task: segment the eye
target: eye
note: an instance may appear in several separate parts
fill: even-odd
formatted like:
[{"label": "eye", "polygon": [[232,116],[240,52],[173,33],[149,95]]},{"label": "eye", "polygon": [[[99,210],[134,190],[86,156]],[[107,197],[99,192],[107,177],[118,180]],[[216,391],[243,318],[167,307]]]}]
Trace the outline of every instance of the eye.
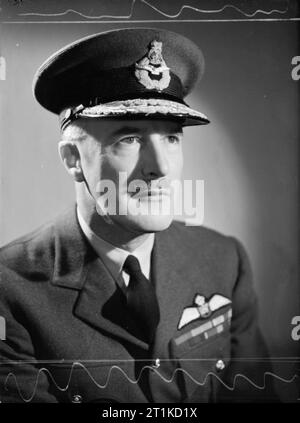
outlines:
[{"label": "eye", "polygon": [[134,145],[139,143],[140,141],[139,137],[135,136],[129,136],[125,137],[118,141],[119,143],[127,145]]},{"label": "eye", "polygon": [[175,135],[169,135],[167,138],[169,143],[172,144],[176,144],[180,143],[181,138],[179,137],[181,136]]}]

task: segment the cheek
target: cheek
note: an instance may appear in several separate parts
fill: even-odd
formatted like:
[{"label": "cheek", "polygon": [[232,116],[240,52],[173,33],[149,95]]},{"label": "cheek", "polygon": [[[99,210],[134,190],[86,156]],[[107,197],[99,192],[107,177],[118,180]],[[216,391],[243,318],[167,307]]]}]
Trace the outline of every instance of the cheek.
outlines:
[{"label": "cheek", "polygon": [[183,158],[182,154],[177,154],[169,157],[169,174],[170,178],[175,179],[179,179],[181,176],[183,168]]},{"label": "cheek", "polygon": [[128,162],[108,156],[103,156],[99,170],[98,176],[101,181],[107,180],[112,181],[115,185],[115,187],[119,187],[119,185],[128,185],[124,181],[126,178],[126,182],[131,173],[131,169]]},{"label": "cheek", "polygon": [[119,176],[120,172],[126,173],[129,179],[136,169],[138,164],[138,156],[120,155],[107,154],[103,155],[102,168],[102,177],[104,176],[111,179],[116,180]]},{"label": "cheek", "polygon": [[80,152],[81,156],[81,162],[85,177],[90,183],[95,181],[95,179],[99,178],[99,170],[101,169],[102,157],[101,152],[101,148],[97,143],[86,140]]}]

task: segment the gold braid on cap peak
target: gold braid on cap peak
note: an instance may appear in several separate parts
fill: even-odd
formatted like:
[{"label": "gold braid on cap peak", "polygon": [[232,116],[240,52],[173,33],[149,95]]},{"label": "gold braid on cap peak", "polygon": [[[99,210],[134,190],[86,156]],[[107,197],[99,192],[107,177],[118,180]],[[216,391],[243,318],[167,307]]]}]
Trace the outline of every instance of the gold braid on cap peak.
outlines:
[{"label": "gold braid on cap peak", "polygon": [[185,105],[174,101],[159,99],[142,99],[134,99],[115,101],[90,107],[86,107],[82,105],[64,110],[61,122],[61,128],[63,129],[72,121],[81,117],[92,118],[100,117],[133,116],[143,116],[160,115],[164,117],[186,118],[186,117],[202,119],[208,121],[208,118],[202,113],[192,109]]}]

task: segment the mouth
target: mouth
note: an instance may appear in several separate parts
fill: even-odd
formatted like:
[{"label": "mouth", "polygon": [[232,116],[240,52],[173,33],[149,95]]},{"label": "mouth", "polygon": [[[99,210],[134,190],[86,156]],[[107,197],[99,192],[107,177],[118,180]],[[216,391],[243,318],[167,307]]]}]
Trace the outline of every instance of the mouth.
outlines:
[{"label": "mouth", "polygon": [[136,193],[134,193],[131,197],[137,200],[148,200],[153,201],[151,200],[159,201],[164,199],[164,197],[170,197],[170,189],[160,188],[158,189],[141,190]]}]

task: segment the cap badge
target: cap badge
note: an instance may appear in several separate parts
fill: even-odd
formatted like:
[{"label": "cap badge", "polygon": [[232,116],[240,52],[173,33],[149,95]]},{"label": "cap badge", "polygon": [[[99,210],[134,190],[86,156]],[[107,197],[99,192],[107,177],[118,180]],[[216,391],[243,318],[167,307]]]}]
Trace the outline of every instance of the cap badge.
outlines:
[{"label": "cap badge", "polygon": [[170,71],[165,62],[162,55],[162,42],[156,41],[158,40],[153,40],[150,44],[148,54],[135,64],[135,75],[139,83],[145,86],[147,89],[161,91],[165,89],[169,86],[170,82]]}]

